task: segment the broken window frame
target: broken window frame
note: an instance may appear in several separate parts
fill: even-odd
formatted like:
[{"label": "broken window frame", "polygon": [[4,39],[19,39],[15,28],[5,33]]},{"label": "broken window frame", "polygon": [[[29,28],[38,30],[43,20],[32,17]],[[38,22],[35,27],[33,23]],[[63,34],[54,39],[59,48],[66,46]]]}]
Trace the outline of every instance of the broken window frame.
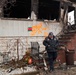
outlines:
[{"label": "broken window frame", "polygon": [[[37,3],[33,3],[33,5],[36,5],[37,10],[36,11],[34,10],[36,13],[36,15],[33,15],[33,19],[32,16],[32,7],[33,7],[31,2],[31,5],[32,6],[31,9],[30,16],[27,17],[29,18],[19,18],[13,17],[15,18],[10,17],[6,17],[2,16],[2,18],[11,19],[11,18],[14,19],[20,19],[33,20],[41,20],[43,19],[39,19],[38,16],[38,1]],[[59,16],[58,20],[60,21],[60,13],[61,15],[60,10],[60,5],[59,7]],[[60,2],[60,1],[59,0],[59,2]],[[35,17],[34,18],[34,16],[35,16]],[[49,20],[48,19],[48,21],[49,21]]]},{"label": "broken window frame", "polygon": [[[2,18],[7,18],[8,19],[9,18],[9,19],[29,19],[29,16],[31,16],[31,2],[30,2],[30,7],[27,4],[25,8],[27,8],[27,6],[29,7],[28,9],[30,8],[30,10],[29,10],[30,12],[29,13],[30,13],[30,15],[29,15],[28,17],[20,17],[20,16],[18,17],[18,16],[14,16],[18,14],[12,15],[13,17],[10,16],[10,14],[11,12],[8,10],[9,13],[6,13],[2,15]],[[19,6],[21,5],[22,6],[24,7],[23,5],[26,4],[25,2],[22,2],[22,4],[21,3],[16,4],[17,2],[19,2],[19,1],[16,1],[15,5],[13,5],[13,8],[11,4],[11,9],[10,10],[14,12],[14,9],[16,7],[17,8],[19,10],[19,8],[17,8]],[[4,7],[7,7],[7,6],[9,2],[7,2],[6,6],[5,5],[3,6],[3,11],[2,12],[4,12]],[[6,11],[8,8],[5,9]],[[28,2],[32,0],[29,0]],[[22,12],[21,10],[20,12]],[[5,16],[6,14],[7,16]],[[28,14],[25,14],[28,15]],[[15,5],[17,5],[15,6]],[[21,2],[21,1],[20,1]],[[12,3],[11,3],[12,4]],[[19,5],[20,4],[20,5]],[[13,9],[13,10],[12,10]],[[15,9],[16,10],[16,9]],[[21,13],[20,13],[21,14]],[[24,13],[23,13],[24,14]]]},{"label": "broken window frame", "polygon": [[[61,7],[61,2],[56,0],[53,0],[59,2],[59,13],[57,19],[56,18],[52,19],[46,18],[40,19],[38,14],[38,20],[43,20],[46,21],[44,20],[53,21],[58,21],[59,23],[60,19],[60,17],[61,11],[60,13],[61,9],[60,11]],[[39,9],[38,12],[39,14]],[[56,16],[55,15],[55,17],[56,17]]]}]

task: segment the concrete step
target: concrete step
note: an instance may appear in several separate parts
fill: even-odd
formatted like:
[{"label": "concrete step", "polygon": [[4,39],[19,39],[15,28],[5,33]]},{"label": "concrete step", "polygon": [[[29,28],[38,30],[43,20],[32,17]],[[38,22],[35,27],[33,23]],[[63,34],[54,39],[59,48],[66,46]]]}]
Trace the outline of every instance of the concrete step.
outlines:
[{"label": "concrete step", "polygon": [[59,46],[65,46],[65,44],[59,42]]},{"label": "concrete step", "polygon": [[65,39],[73,37],[75,35],[73,34],[64,34],[59,37],[61,38],[67,38]]},{"label": "concrete step", "polygon": [[59,45],[62,46],[68,45],[67,44],[67,42],[59,42]]},{"label": "concrete step", "polygon": [[64,39],[68,40],[72,37],[60,37],[59,40],[66,40]]},{"label": "concrete step", "polygon": [[69,33],[67,34],[62,34],[61,37],[68,36],[73,36],[75,34],[71,34]]},{"label": "concrete step", "polygon": [[59,42],[71,42],[71,40],[65,40],[67,39],[63,40],[59,40]]},{"label": "concrete step", "polygon": [[68,30],[62,31],[66,34],[67,33],[76,33],[76,29],[74,30]]},{"label": "concrete step", "polygon": [[71,33],[76,33],[76,30],[71,30],[63,33],[66,33],[64,34]]}]

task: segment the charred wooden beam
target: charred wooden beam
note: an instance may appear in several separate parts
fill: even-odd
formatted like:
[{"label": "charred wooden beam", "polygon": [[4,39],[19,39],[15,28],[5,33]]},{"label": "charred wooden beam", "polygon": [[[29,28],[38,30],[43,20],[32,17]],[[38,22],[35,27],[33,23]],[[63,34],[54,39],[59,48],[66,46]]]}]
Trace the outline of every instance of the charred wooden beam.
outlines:
[{"label": "charred wooden beam", "polygon": [[31,13],[31,19],[35,20],[36,18],[37,20],[38,10],[38,0],[31,0],[31,8],[32,6]]}]

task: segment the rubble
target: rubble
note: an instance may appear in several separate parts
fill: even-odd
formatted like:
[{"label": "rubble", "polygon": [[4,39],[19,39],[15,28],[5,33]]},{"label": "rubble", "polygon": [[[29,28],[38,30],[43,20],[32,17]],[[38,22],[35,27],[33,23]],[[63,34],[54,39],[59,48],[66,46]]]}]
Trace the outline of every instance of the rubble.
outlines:
[{"label": "rubble", "polygon": [[35,66],[25,66],[27,67],[23,67],[14,69],[10,68],[8,69],[4,69],[0,68],[0,75],[13,75],[26,73],[32,72],[36,72]]},{"label": "rubble", "polygon": [[[5,67],[5,69],[1,67],[0,68],[0,75],[25,75],[23,74],[27,75],[31,75],[29,74],[34,75],[39,75],[39,71],[37,71],[36,66],[30,65],[28,65],[23,67],[17,68],[10,67],[6,69]],[[67,68],[65,69],[59,68],[55,68],[55,71],[50,73],[48,71],[47,75],[76,75],[76,66],[67,66]],[[44,72],[46,71],[42,70],[44,71],[40,70],[40,75],[44,75]]]}]

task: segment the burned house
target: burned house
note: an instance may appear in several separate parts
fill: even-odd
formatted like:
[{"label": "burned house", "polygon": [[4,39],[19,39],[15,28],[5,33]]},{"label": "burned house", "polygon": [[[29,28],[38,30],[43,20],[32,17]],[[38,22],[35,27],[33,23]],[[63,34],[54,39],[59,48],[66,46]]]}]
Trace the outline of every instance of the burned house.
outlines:
[{"label": "burned house", "polygon": [[[43,43],[43,39],[48,35],[48,33],[52,31],[57,38],[59,39],[60,43],[60,44],[64,44],[67,48],[69,50],[76,50],[76,46],[75,45],[76,41],[76,37],[75,32],[76,28],[75,24],[76,22],[75,18],[76,18],[75,12],[76,14],[76,1],[74,0],[1,0],[0,5],[0,55],[0,63],[8,61],[14,58],[17,60],[21,59],[25,53],[30,47],[31,49],[31,42],[38,42],[40,46],[40,51],[43,51],[45,49],[42,43]],[[61,61],[61,63],[65,63],[65,53],[64,51],[60,51],[60,53],[58,57]],[[74,59],[74,61],[76,61],[76,57]],[[76,53],[75,52],[75,57],[76,55]],[[5,55],[7,56],[2,56]]]}]

